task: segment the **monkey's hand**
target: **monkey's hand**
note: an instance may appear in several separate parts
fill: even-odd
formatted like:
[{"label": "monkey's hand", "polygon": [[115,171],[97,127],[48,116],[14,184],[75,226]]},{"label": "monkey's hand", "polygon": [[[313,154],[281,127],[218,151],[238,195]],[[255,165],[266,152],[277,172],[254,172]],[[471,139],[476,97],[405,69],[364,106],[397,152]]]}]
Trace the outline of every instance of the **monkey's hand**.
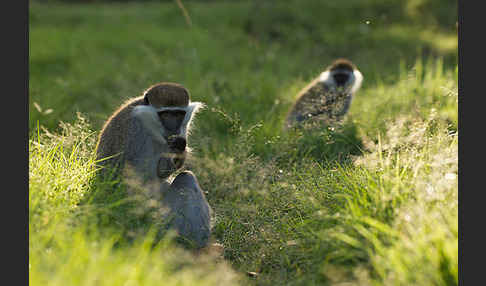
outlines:
[{"label": "monkey's hand", "polygon": [[157,175],[161,178],[166,178],[170,176],[170,175],[182,167],[185,161],[185,152],[183,153],[163,153],[160,158],[158,163],[157,170]]},{"label": "monkey's hand", "polygon": [[185,161],[186,155],[187,154],[186,149],[186,142],[185,138],[181,136],[174,135],[167,138],[167,144],[169,148],[169,152],[163,153],[159,161],[158,168],[158,175],[163,178],[167,177],[174,172],[182,167]]}]

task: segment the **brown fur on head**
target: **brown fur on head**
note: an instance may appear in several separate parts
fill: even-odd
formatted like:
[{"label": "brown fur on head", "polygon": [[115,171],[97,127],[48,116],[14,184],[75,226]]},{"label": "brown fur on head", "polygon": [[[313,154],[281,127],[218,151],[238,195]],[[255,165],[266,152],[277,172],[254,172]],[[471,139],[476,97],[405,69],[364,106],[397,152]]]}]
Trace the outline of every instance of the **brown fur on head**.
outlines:
[{"label": "brown fur on head", "polygon": [[145,102],[155,107],[185,106],[189,105],[189,93],[186,88],[179,84],[174,83],[162,82],[149,87],[144,93]]},{"label": "brown fur on head", "polygon": [[352,71],[356,69],[356,67],[350,60],[343,58],[338,58],[340,59],[336,59],[327,69],[331,71],[337,70],[339,69]]}]

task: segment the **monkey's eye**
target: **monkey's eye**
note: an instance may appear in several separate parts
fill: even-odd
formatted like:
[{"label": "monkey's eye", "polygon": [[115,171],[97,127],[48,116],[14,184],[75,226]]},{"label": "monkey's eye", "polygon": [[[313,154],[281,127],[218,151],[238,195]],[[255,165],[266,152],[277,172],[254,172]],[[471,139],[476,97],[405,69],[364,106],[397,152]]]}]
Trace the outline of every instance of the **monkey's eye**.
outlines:
[{"label": "monkey's eye", "polygon": [[177,133],[181,126],[186,114],[186,112],[182,110],[168,110],[164,111],[158,112],[158,115],[164,127],[171,133]]}]

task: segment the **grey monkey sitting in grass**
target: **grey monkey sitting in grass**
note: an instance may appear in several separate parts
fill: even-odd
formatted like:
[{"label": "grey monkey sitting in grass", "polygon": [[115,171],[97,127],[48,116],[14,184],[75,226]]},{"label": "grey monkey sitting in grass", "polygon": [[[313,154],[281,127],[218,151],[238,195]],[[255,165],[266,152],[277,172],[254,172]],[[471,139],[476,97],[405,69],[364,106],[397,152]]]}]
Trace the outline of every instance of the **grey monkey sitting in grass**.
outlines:
[{"label": "grey monkey sitting in grass", "polygon": [[300,91],[295,102],[286,118],[285,128],[289,128],[306,122],[323,122],[328,124],[332,124],[341,120],[349,110],[353,96],[360,89],[363,78],[362,74],[352,62],[346,59],[337,59],[323,72],[309,84]]},{"label": "grey monkey sitting in grass", "polygon": [[139,188],[150,196],[158,198],[164,207],[169,208],[169,213],[166,217],[171,219],[171,227],[175,228],[180,235],[195,243],[199,247],[206,246],[210,235],[210,219],[211,209],[202,191],[194,174],[187,170],[177,175],[173,181],[169,183],[168,178],[182,167],[185,161],[187,153],[187,135],[194,115],[202,107],[202,103],[190,101],[188,90],[181,85],[173,83],[160,83],[150,87],[140,96],[128,101],[119,108],[105,123],[100,134],[96,149],[98,159],[105,170],[113,170],[127,181],[136,180]]}]

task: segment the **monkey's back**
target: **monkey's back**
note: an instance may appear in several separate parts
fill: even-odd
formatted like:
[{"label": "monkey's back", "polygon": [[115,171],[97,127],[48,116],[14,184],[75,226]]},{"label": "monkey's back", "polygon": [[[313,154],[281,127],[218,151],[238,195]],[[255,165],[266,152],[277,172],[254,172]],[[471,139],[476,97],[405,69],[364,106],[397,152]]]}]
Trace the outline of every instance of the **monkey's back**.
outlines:
[{"label": "monkey's back", "polygon": [[325,99],[324,95],[327,91],[326,87],[319,83],[319,78],[316,78],[300,91],[298,95],[295,103],[287,116],[287,124],[292,125],[295,121],[299,122],[303,121],[307,119],[309,115],[316,111],[317,106],[323,105]]},{"label": "monkey's back", "polygon": [[104,125],[100,133],[96,149],[96,159],[99,160],[109,157],[113,157],[99,162],[102,165],[116,165],[124,160],[122,152],[126,142],[128,134],[128,121],[130,114],[135,106],[144,104],[143,96],[141,96],[127,101],[113,113]]},{"label": "monkey's back", "polygon": [[338,121],[348,108],[351,97],[344,93],[333,92],[326,84],[321,83],[319,77],[315,79],[307,86],[301,90],[294,105],[291,109],[287,117],[287,128],[297,123],[305,121],[308,122],[323,122],[329,124]]}]

